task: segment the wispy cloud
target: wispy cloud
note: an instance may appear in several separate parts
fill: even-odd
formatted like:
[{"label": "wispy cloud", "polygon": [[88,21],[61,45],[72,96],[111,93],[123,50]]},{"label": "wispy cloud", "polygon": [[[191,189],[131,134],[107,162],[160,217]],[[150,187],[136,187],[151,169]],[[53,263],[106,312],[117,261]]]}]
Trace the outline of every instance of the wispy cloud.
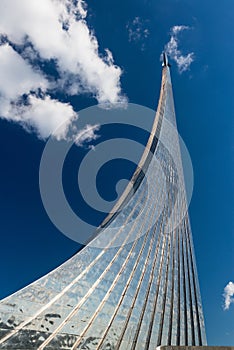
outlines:
[{"label": "wispy cloud", "polygon": [[234,283],[230,281],[226,286],[224,289],[223,298],[224,296],[224,310],[228,310],[232,302],[233,304],[234,302]]},{"label": "wispy cloud", "polygon": [[[75,142],[77,146],[83,146],[84,143],[87,142],[97,139],[99,136],[95,133],[100,129],[100,125],[96,124],[97,125],[93,125],[87,124],[84,128],[77,133],[75,138]],[[91,145],[90,147],[93,149],[95,147]]]},{"label": "wispy cloud", "polygon": [[134,18],[133,21],[129,22],[128,23],[126,27],[128,31],[128,36],[129,42],[141,43],[141,47],[142,51],[145,47],[144,39],[145,39],[150,35],[149,30],[147,27],[147,21],[142,19],[138,16]]},{"label": "wispy cloud", "polygon": [[[63,122],[65,127],[60,129],[60,135],[55,135],[59,138],[66,138],[66,131],[77,115],[71,104],[54,99],[54,93],[58,91],[71,95],[87,93],[96,98],[99,103],[111,105],[117,103],[125,102],[126,98],[122,95],[120,80],[122,71],[115,63],[111,52],[107,48],[105,54],[100,54],[98,42],[93,31],[89,29],[86,21],[87,11],[86,3],[82,0],[75,1],[69,0],[43,0],[39,2],[24,0],[1,0],[0,5],[0,73],[1,77],[0,84],[0,117],[20,123],[28,130],[34,130],[40,138],[46,138]],[[43,68],[49,62],[57,74],[51,75]]]},{"label": "wispy cloud", "polygon": [[190,29],[188,26],[180,25],[181,26],[177,25],[171,28],[171,36],[169,42],[165,45],[165,50],[170,58],[175,61],[178,67],[179,72],[181,73],[188,70],[189,69],[191,64],[194,60],[194,54],[195,53],[191,52],[186,55],[183,55],[181,51],[178,47],[179,45],[179,41],[178,36],[182,31]]}]

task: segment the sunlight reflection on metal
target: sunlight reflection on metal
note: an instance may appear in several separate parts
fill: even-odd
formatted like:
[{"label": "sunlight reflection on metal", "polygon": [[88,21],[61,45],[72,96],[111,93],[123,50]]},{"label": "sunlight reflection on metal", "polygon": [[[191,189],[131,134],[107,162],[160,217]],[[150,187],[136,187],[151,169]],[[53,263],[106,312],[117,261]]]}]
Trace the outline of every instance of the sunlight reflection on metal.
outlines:
[{"label": "sunlight reflection on metal", "polygon": [[[0,339],[0,348],[20,349],[18,347],[29,349],[97,349],[154,349],[160,345],[206,345],[205,329],[188,213],[188,201],[186,196],[180,149],[183,145],[177,133],[169,69],[167,65],[163,69],[161,93],[157,112],[147,145],[136,170],[128,186],[98,230],[95,238],[78,253],[62,265],[42,278],[0,302],[0,308],[2,315]],[[49,205],[50,198],[44,197],[49,183],[55,190],[59,182],[64,159],[71,145],[60,144],[54,164],[58,166],[55,173],[48,175],[45,166],[53,153],[48,147],[43,156],[41,174],[41,188],[44,204]],[[65,220],[65,228],[71,214],[66,218],[61,214],[61,221]],[[144,107],[137,106],[136,113],[142,114]],[[110,143],[105,143],[103,149],[109,148]],[[76,238],[71,230],[67,235]],[[55,215],[55,226],[60,227]],[[59,195],[54,201],[64,199]],[[50,214],[51,207],[45,207]],[[97,161],[97,169],[101,166]],[[118,147],[118,141],[114,148]]]}]

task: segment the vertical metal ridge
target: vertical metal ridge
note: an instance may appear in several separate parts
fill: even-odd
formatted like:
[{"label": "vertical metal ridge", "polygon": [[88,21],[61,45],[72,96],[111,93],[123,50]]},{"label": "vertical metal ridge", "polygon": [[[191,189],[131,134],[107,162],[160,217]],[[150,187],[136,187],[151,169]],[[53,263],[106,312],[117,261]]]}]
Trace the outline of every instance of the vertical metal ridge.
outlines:
[{"label": "vertical metal ridge", "polygon": [[164,241],[164,238],[162,228],[162,219],[160,222],[159,234],[157,242],[156,250],[156,254],[155,255],[149,280],[148,285],[145,296],[145,300],[142,308],[137,327],[135,333],[133,341],[131,350],[134,350],[135,346],[137,342],[138,337],[141,327],[145,311],[148,300],[149,295],[153,279],[154,275],[154,271],[156,264],[158,260],[158,254],[160,245],[162,238]]},{"label": "vertical metal ridge", "polygon": [[180,292],[180,270],[181,266],[180,257],[180,228],[178,228],[178,263],[177,261],[178,267],[178,295],[177,300],[178,306],[177,323],[177,334],[176,345],[178,346],[180,343],[180,326],[181,328],[180,321],[180,297],[181,299]]},{"label": "vertical metal ridge", "polygon": [[[158,333],[157,346],[161,345],[162,341],[162,336],[164,323],[165,311],[166,300],[168,292],[168,284],[169,266],[170,266],[169,262],[171,258],[171,241],[174,233],[172,229],[171,231],[171,223],[170,224],[170,228],[171,232],[170,232],[168,240],[167,260],[166,261],[166,272],[164,290],[163,296],[162,309],[160,323],[159,329]],[[169,202],[168,209],[169,213],[173,212],[172,211],[172,194],[170,191],[168,194],[168,204]],[[170,215],[168,216],[169,220],[171,219]],[[167,345],[169,345],[168,343],[168,339],[167,341]]]},{"label": "vertical metal ridge", "polygon": [[[193,258],[193,254],[191,244],[190,230],[190,226],[188,224],[188,242],[190,253],[191,258],[192,274],[194,288],[195,304],[197,320],[197,324],[198,330],[197,328],[198,334],[199,344],[196,344],[200,346],[204,345],[202,341],[201,329],[201,325],[200,322],[201,322],[200,318],[200,314],[198,308],[198,302],[197,289],[195,273]],[[187,218],[187,222],[189,219],[190,218]]]},{"label": "vertical metal ridge", "polygon": [[[172,226],[173,232],[173,241],[172,262],[172,267],[171,280],[172,278],[171,294],[169,318],[169,325],[168,330],[167,345],[172,345],[172,332],[174,316],[173,314],[174,302],[176,305],[175,294],[174,296],[175,290],[175,283],[176,277],[175,273],[176,257],[176,246],[178,250],[177,270],[178,268],[178,288],[177,292],[180,298],[179,288],[180,284],[180,276],[179,255],[179,230],[177,226],[176,226],[175,230]],[[180,331],[180,327],[178,327],[180,321],[180,317],[178,317],[177,322],[177,333],[176,337],[178,340],[178,334]],[[177,315],[179,315],[180,309],[180,305],[179,300],[181,299],[177,299]],[[180,204],[176,201],[175,203],[177,211]]]},{"label": "vertical metal ridge", "polygon": [[[199,320],[196,308],[196,296],[197,294],[196,287],[194,284],[194,273],[192,263],[192,259],[190,247],[189,238],[189,229],[188,225],[186,230],[187,240],[187,249],[189,253],[189,265],[191,286],[192,296],[192,303],[193,315],[194,331],[195,341],[195,345],[199,345],[199,336],[198,334]],[[197,343],[197,339],[198,337],[198,341]]]},{"label": "vertical metal ridge", "polygon": [[172,266],[172,286],[170,308],[169,326],[168,333],[168,344],[166,345],[172,345],[171,342],[172,338],[172,334],[173,316],[174,298],[174,293],[175,275],[175,252],[176,246],[177,232],[177,228],[176,228],[173,235],[173,247]]},{"label": "vertical metal ridge", "polygon": [[163,232],[163,241],[162,254],[160,258],[160,265],[159,276],[157,280],[157,286],[155,296],[154,305],[153,309],[150,323],[146,340],[145,349],[146,350],[147,350],[149,346],[152,333],[152,331],[155,315],[157,304],[158,295],[160,286],[161,278],[161,274],[163,266],[163,262],[165,258],[165,248],[167,240],[166,237],[167,239],[165,232]]},{"label": "vertical metal ridge", "polygon": [[184,331],[185,337],[185,344],[182,344],[186,346],[188,345],[188,332],[187,315],[187,302],[186,293],[186,289],[185,267],[184,249],[183,244],[184,239],[183,234],[183,230],[182,233],[181,237],[182,247],[182,261],[183,279],[183,285],[184,303],[184,319],[185,333]]},{"label": "vertical metal ridge", "polygon": [[[169,263],[171,256],[171,239],[173,235],[173,230],[170,234],[170,238],[169,238],[167,255],[166,266],[166,274],[164,291],[162,307],[162,310],[160,324],[158,335],[157,346],[161,345],[163,328],[164,324],[165,310],[166,299],[168,290],[168,279],[169,267]],[[167,341],[167,345],[169,345],[168,343]]]},{"label": "vertical metal ridge", "polygon": [[[163,235],[162,234],[162,220],[157,220],[154,229],[155,233],[157,228],[159,223],[160,223],[159,233],[157,238],[157,242],[155,250],[155,256],[153,262],[146,293],[145,301],[142,310],[141,308],[141,312],[138,324],[134,338],[136,340],[139,333],[145,310],[147,303],[149,293],[152,281],[154,274],[153,274],[157,259],[159,248],[160,242]],[[137,296],[140,290],[141,285],[145,275],[146,269],[147,264],[144,264],[144,269],[142,272],[140,280],[137,287],[137,291],[133,302],[131,306],[130,307],[126,320],[123,330],[120,336],[117,344],[116,349],[118,349],[124,336],[129,321],[131,316],[136,299]],[[155,206],[156,207],[157,206],[157,202],[156,201]],[[135,344],[134,342],[133,340],[133,344]]]},{"label": "vertical metal ridge", "polygon": [[[120,336],[116,346],[116,350],[119,349],[121,343],[123,339],[125,332],[127,328],[128,323],[131,316],[134,305],[134,304],[136,300],[137,299],[135,298],[129,310],[123,330]],[[141,311],[141,312],[137,328],[136,333],[134,333],[138,335],[143,317],[146,304],[147,304],[147,298],[146,296],[145,302]],[[156,252],[155,257],[153,263],[153,269],[156,263],[158,251],[160,243],[160,241],[162,237],[161,230],[159,230],[159,233],[156,246]],[[136,296],[137,298],[138,292],[139,293],[142,282],[145,275],[146,269],[147,264],[145,264],[145,268],[142,274],[141,273],[141,278],[137,287],[137,294]],[[148,284],[148,291],[150,288],[150,281]],[[155,231],[157,227],[158,226],[155,226]],[[147,296],[147,292],[146,290],[146,294]]]},{"label": "vertical metal ridge", "polygon": [[[162,254],[160,258],[160,269],[159,276],[157,280],[157,285],[154,302],[154,307],[152,313],[151,319],[147,336],[146,341],[145,349],[148,349],[150,343],[155,316],[156,309],[157,305],[158,294],[159,292],[161,280],[161,273],[163,265],[163,262],[165,258],[165,244],[167,241],[167,250],[168,248],[167,257],[168,255],[170,250],[170,246],[171,234],[170,237],[166,239],[166,235],[164,231],[164,235],[163,239],[164,239],[162,250]],[[164,79],[162,86],[163,91],[162,96],[162,103],[160,107],[161,107],[159,112],[160,116],[161,117],[159,121],[160,125],[160,129],[158,130],[161,130],[162,121],[165,114],[166,103],[168,91],[167,87],[168,81],[168,71],[167,67],[164,67],[163,75]],[[138,334],[139,336],[140,327],[138,327],[138,330],[134,338],[132,349],[137,342]],[[150,290],[150,288],[149,287],[148,291],[146,303],[144,305],[144,310],[142,314],[141,321],[142,322],[143,317],[148,299]],[[170,199],[170,193],[168,196],[168,202]],[[166,269],[167,270],[166,274],[168,274],[168,265]],[[166,278],[166,287],[167,285],[167,276]],[[169,248],[168,245],[168,239],[169,241]]]},{"label": "vertical metal ridge", "polygon": [[[144,273],[152,250],[153,244],[155,242],[156,226],[157,224],[155,224],[152,236],[150,240],[150,243],[145,263],[144,264],[140,279],[137,286],[135,295],[134,296],[133,301],[129,309],[128,315],[127,315],[125,324],[123,328],[124,332],[126,330],[127,324],[130,317],[140,289],[142,281],[144,277]],[[146,238],[144,242],[144,245],[142,246],[141,253],[138,257],[136,262],[135,263],[133,270],[122,294],[120,300],[118,304],[115,312],[112,317],[108,326],[103,336],[102,341],[98,345],[97,350],[99,350],[103,343],[105,339],[104,338],[107,334],[111,326],[116,315],[123,300],[127,290],[132,280],[134,274],[138,265],[142,253],[146,245],[146,244],[150,230],[147,233]],[[117,350],[118,346],[118,345],[114,346]]]},{"label": "vertical metal ridge", "polygon": [[[137,243],[137,240],[135,240],[133,245],[128,254],[121,268],[115,277],[110,287],[106,293],[102,301],[98,306],[96,310],[90,319],[88,324],[87,325],[84,329],[79,336],[77,340],[72,347],[72,350],[77,348],[77,347],[81,342],[85,334],[91,326],[98,313],[102,308],[105,303],[108,299],[110,294],[115,286],[121,274],[125,268],[131,256],[131,254],[135,247]],[[41,350],[40,347],[39,350]]]},{"label": "vertical metal ridge", "polygon": [[187,226],[184,221],[185,242],[186,259],[187,263],[187,277],[189,293],[189,299],[190,303],[189,304],[191,322],[191,344],[188,345],[195,345],[195,336],[194,323],[193,306],[191,286],[190,273],[189,258],[189,254],[187,242]]},{"label": "vertical metal ridge", "polygon": [[[105,338],[104,338],[107,334],[116,315],[122,302],[127,290],[135,272],[138,263],[141,257],[142,253],[144,249],[148,238],[149,232],[150,231],[148,231],[145,236],[144,242],[140,252],[134,265],[134,266],[124,290],[121,295],[119,301],[115,310],[113,314],[107,327],[104,331],[103,336],[101,340],[97,346],[97,349],[95,350],[99,350],[103,344]],[[151,243],[153,241],[152,237],[151,239]]]}]

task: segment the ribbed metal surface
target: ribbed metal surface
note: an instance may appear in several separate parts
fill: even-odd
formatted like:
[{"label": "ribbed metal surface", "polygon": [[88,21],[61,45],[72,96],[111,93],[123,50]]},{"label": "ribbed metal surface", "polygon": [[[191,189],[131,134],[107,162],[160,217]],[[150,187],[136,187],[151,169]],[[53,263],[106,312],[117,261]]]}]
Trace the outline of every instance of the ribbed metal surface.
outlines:
[{"label": "ribbed metal surface", "polygon": [[[137,182],[133,193],[125,192],[118,205],[121,210],[118,215],[108,217],[103,224],[101,233],[80,252],[58,268],[32,284],[1,301],[0,349],[154,349],[160,345],[206,345],[205,330],[194,255],[185,191],[178,136],[168,128],[168,123],[176,126],[169,68],[164,66],[159,104],[150,138],[138,169],[133,177],[133,185]],[[150,150],[155,154],[156,161],[152,161]],[[139,169],[143,168],[146,177]]]}]

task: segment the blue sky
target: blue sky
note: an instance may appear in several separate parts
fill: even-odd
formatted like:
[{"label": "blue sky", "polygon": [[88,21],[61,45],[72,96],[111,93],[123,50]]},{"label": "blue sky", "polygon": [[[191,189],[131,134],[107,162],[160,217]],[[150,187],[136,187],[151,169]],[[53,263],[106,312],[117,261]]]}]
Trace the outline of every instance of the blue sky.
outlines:
[{"label": "blue sky", "polygon": [[[1,12],[0,27],[1,38],[0,55],[1,80],[0,85],[0,142],[1,164],[0,180],[1,236],[0,254],[1,262],[1,281],[0,298],[4,297],[24,286],[57,266],[81,248],[76,242],[70,240],[56,229],[50,221],[44,209],[40,196],[38,175],[40,162],[46,139],[57,125],[66,118],[69,122],[56,138],[67,138],[66,128],[80,110],[98,103],[130,102],[156,109],[158,100],[161,78],[160,55],[166,44],[171,43],[168,49],[171,56],[171,70],[178,127],[179,132],[186,144],[192,160],[194,173],[194,190],[190,208],[190,214],[209,345],[234,345],[234,306],[232,301],[228,309],[224,310],[224,287],[230,282],[234,282],[234,246],[232,213],[233,209],[233,168],[231,156],[233,132],[233,92],[234,65],[233,61],[234,47],[232,42],[234,3],[230,0],[219,2],[194,0],[95,1],[78,2],[76,9],[72,8],[69,13],[63,12],[58,5],[55,12],[49,0],[41,0],[39,9],[25,1],[4,1],[0,5]],[[79,211],[86,217],[88,210],[78,193],[73,194],[76,178],[76,172],[79,162],[89,149],[84,139],[81,147],[75,147],[67,161],[64,179],[67,196],[74,208],[79,202]],[[94,144],[113,136],[139,137],[145,143],[146,137],[125,128],[101,128],[98,139],[94,139],[95,132],[91,129],[88,135]],[[70,40],[64,39],[60,32],[57,20],[62,12],[64,23],[70,24]],[[118,175],[117,169],[126,167],[124,177],[130,177],[133,169],[130,165],[115,166],[114,173]],[[105,187],[106,181],[104,175],[98,178],[104,194],[110,192]],[[229,284],[229,295],[233,292],[234,286]],[[100,221],[102,217],[96,216],[94,221]],[[78,10],[75,21],[73,13]],[[45,120],[41,117],[48,114]]]}]

